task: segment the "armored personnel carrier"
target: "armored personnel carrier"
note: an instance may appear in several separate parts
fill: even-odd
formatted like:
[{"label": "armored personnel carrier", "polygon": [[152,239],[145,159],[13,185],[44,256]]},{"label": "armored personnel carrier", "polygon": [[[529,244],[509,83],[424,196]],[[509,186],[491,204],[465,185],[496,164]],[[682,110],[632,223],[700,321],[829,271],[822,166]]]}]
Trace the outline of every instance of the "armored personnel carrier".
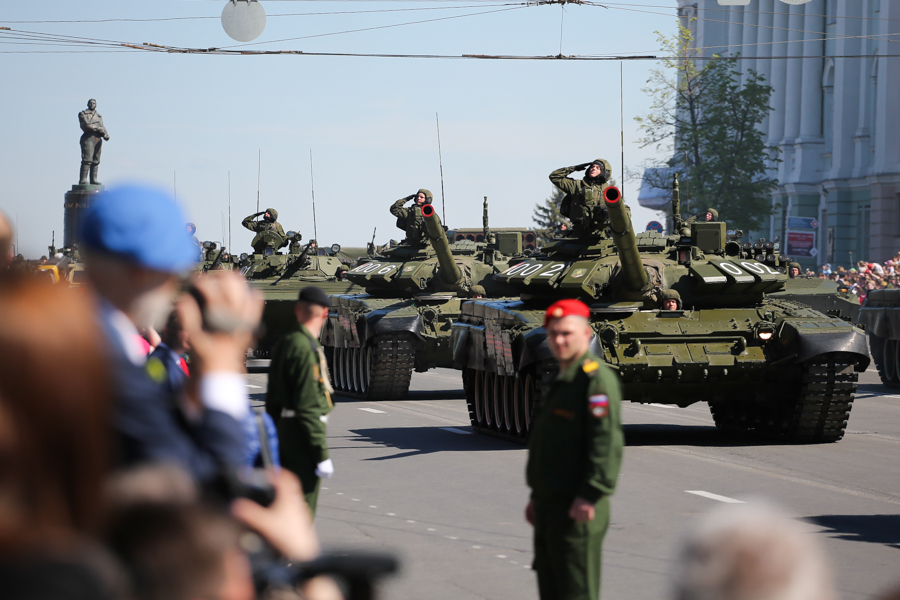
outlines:
[{"label": "armored personnel carrier", "polygon": [[869,291],[859,313],[859,324],[865,327],[871,353],[875,366],[883,384],[892,388],[900,388],[900,289],[881,289]]},{"label": "armored personnel carrier", "polygon": [[[766,296],[784,289],[786,260],[773,249],[727,239],[725,222],[687,224],[681,219],[676,178],[672,203],[676,234],[665,237],[653,231],[636,236],[618,190],[612,186],[604,192],[611,233],[559,240],[538,254],[497,274],[496,279],[519,290],[520,300],[466,302],[451,335],[455,364],[463,370],[471,423],[476,431],[522,442],[527,438],[535,405],[540,401],[541,391],[557,371],[542,325],[544,309],[558,298],[582,298],[591,308],[592,350],[619,373],[625,400],[642,403],[661,403],[685,407],[696,402],[707,402],[718,428],[755,431],[793,442],[827,442],[842,439],[852,405],[858,374],[870,363],[863,332],[851,324],[788,299],[775,300]],[[677,290],[683,303],[678,310],[660,310],[662,291]]]},{"label": "armored personnel carrier", "polygon": [[364,294],[340,294],[332,296],[332,310],[320,336],[329,358],[334,387],[344,394],[374,400],[403,398],[407,395],[412,371],[423,372],[436,367],[453,367],[450,339],[451,324],[458,318],[475,285],[483,286],[488,297],[511,295],[515,290],[492,277],[509,266],[509,258],[522,252],[522,236],[520,232],[491,233],[487,221],[487,202],[485,198],[483,235],[487,241],[460,240],[450,244],[432,205],[422,206],[430,243],[424,247],[398,246],[372,258],[347,273],[348,280],[366,289]]}]

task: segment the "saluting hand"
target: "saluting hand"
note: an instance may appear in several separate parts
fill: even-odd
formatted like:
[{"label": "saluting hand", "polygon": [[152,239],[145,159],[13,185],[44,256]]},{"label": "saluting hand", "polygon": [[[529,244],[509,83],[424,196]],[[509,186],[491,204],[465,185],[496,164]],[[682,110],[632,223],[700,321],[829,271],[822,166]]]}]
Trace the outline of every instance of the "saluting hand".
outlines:
[{"label": "saluting hand", "polygon": [[568,513],[570,518],[579,523],[593,520],[595,515],[595,508],[593,504],[577,496],[573,501]]},{"label": "saluting hand", "polygon": [[584,163],[573,167],[575,171],[583,171],[589,167],[592,163],[588,162],[590,163]]}]

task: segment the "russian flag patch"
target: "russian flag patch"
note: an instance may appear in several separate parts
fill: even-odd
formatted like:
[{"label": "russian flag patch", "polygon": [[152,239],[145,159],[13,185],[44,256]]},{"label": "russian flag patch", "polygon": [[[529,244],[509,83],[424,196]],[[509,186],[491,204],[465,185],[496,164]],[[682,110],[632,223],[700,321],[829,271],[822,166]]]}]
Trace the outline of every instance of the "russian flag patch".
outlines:
[{"label": "russian flag patch", "polygon": [[603,394],[593,395],[589,397],[589,405],[592,415],[597,418],[602,418],[608,415],[609,407],[609,400],[607,395]]}]

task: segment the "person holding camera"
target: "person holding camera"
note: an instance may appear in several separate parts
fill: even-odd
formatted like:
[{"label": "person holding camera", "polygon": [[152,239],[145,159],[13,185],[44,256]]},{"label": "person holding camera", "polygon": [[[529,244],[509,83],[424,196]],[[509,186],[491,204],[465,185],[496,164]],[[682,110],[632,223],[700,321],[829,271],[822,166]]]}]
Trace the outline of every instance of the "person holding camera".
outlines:
[{"label": "person holding camera", "polygon": [[297,326],[279,341],[273,351],[269,374],[265,409],[277,424],[282,466],[299,476],[308,505],[314,517],[322,478],[330,478],[335,471],[328,453],[326,430],[328,415],[333,407],[331,395],[334,391],[330,383],[325,355],[317,340],[322,327],[327,319],[331,303],[329,297],[317,287],[309,286],[300,291],[295,309]]},{"label": "person holding camera", "polygon": [[244,376],[244,357],[262,313],[263,301],[240,276],[230,272],[209,273],[194,283],[190,292],[176,306],[192,346],[192,378],[185,394],[171,395],[147,372],[146,359],[136,341],[139,328],[164,324],[184,275],[191,271],[196,261],[196,250],[184,226],[185,219],[180,208],[168,194],[142,185],[126,185],[101,192],[83,217],[81,236],[86,273],[95,296],[100,322],[105,333],[114,382],[114,424],[118,445],[117,460],[121,467],[148,462],[175,463],[202,483],[212,481],[225,469],[241,464],[245,440],[241,424],[250,411]]}]

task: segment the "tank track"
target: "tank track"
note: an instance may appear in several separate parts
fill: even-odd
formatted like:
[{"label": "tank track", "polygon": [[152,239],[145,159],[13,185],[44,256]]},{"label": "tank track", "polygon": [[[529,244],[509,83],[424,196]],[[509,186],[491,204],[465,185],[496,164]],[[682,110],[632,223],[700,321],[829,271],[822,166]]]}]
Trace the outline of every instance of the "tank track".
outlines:
[{"label": "tank track", "polygon": [[825,443],[839,441],[843,436],[847,425],[857,386],[858,374],[855,370],[855,364],[843,358],[840,354],[832,353],[820,357],[801,366],[799,370],[799,380],[785,390],[783,385],[770,389],[775,397],[763,402],[756,400],[740,400],[728,402],[710,403],[710,409],[717,427],[724,429],[750,431],[774,438],[796,443]]},{"label": "tank track", "polygon": [[[484,420],[479,421],[475,404],[476,400],[475,394],[476,370],[467,368],[463,375],[464,387],[466,394],[466,401],[472,429],[477,433],[505,440],[521,445],[526,445],[530,431],[530,426],[521,431],[516,431],[513,427],[507,428],[504,423],[494,422],[489,424]],[[527,418],[529,425],[539,406],[544,387],[554,373],[553,367],[543,365],[520,373],[519,377],[524,382],[529,374],[531,375],[532,388],[530,391],[532,402]],[[492,394],[486,401],[487,407],[492,407],[497,400]]]},{"label": "tank track", "polygon": [[407,398],[415,360],[414,337],[408,332],[394,332],[376,336],[369,344],[371,366],[369,371],[371,375],[365,393],[339,384],[340,378],[336,376],[332,349],[332,358],[329,363],[336,392],[346,397],[369,400],[394,400]]},{"label": "tank track", "polygon": [[896,389],[900,388],[900,377],[896,376],[892,379],[888,375],[885,368],[885,354],[884,350],[885,338],[881,337],[869,332],[867,336],[871,355],[878,374],[882,384],[888,387]]}]

